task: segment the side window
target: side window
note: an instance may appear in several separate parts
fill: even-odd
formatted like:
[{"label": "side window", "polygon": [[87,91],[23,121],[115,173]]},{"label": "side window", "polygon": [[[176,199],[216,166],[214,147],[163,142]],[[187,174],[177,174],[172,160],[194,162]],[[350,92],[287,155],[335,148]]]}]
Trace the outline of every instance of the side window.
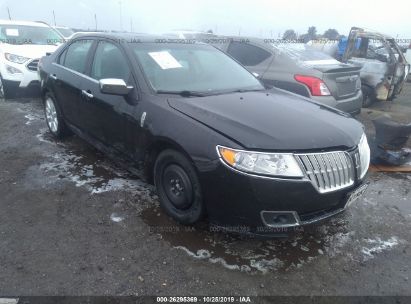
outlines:
[{"label": "side window", "polygon": [[[66,67],[81,73],[85,73],[86,66],[87,56],[93,42],[93,40],[80,40],[71,44],[65,52],[66,54],[63,53],[64,57],[64,61],[63,65]],[[60,56],[60,60],[62,59]]]},{"label": "side window", "polygon": [[129,65],[125,57],[120,48],[113,44],[113,43],[102,41],[98,45],[95,54],[91,73],[91,77],[97,80],[109,78],[123,79],[127,83],[129,82],[131,73]]},{"label": "side window", "polygon": [[60,54],[58,61],[59,64],[64,65],[65,58],[67,53],[67,49],[66,48],[63,52],[63,53]]},{"label": "side window", "polygon": [[229,44],[227,51],[231,56],[241,63],[246,66],[254,66],[262,62],[271,56],[271,53],[259,47],[249,44],[242,42],[238,42],[234,41]]}]

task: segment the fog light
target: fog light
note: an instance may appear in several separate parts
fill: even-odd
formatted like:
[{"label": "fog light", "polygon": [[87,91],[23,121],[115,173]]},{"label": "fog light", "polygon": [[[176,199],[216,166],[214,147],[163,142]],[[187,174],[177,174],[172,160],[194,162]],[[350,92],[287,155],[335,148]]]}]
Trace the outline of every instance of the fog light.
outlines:
[{"label": "fog light", "polygon": [[23,74],[21,73],[23,72],[18,69],[8,65],[6,65],[6,69],[8,73],[13,74]]},{"label": "fog light", "polygon": [[284,211],[262,211],[261,215],[262,219],[265,224],[266,225],[270,227],[284,227],[295,226],[299,224],[297,219],[295,213],[291,211],[290,212]]}]

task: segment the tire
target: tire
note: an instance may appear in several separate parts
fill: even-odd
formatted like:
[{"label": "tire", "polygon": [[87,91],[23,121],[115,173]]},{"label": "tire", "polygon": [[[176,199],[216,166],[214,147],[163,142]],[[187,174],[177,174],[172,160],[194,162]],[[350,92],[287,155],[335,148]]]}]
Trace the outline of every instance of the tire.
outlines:
[{"label": "tire", "polygon": [[154,181],[160,200],[160,204],[167,214],[180,223],[186,225],[194,224],[202,219],[205,215],[205,211],[200,184],[196,170],[190,161],[181,153],[171,149],[167,149],[160,153],[157,158],[154,167]]},{"label": "tire", "polygon": [[363,100],[362,107],[367,108],[371,106],[374,103],[375,99],[373,95],[372,89],[368,87],[363,86],[362,89],[363,96]]},{"label": "tire", "polygon": [[44,107],[46,122],[49,129],[53,136],[58,139],[62,139],[68,135],[69,131],[65,123],[58,105],[54,96],[52,93],[46,93],[44,96]]},{"label": "tire", "polygon": [[15,97],[16,95],[16,89],[11,87],[7,86],[0,74],[0,99],[10,99]]}]

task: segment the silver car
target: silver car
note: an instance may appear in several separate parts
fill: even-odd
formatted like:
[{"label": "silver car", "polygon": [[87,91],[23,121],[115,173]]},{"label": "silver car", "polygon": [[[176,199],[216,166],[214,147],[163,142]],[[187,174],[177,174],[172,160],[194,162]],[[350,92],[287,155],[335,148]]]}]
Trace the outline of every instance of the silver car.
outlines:
[{"label": "silver car", "polygon": [[212,45],[225,52],[246,67],[249,71],[253,73],[268,87],[277,87],[304,96],[354,115],[360,112],[363,99],[361,90],[360,67],[349,64],[341,63],[325,53],[311,49],[307,45],[296,43],[280,43],[267,39],[239,37],[225,37]]}]

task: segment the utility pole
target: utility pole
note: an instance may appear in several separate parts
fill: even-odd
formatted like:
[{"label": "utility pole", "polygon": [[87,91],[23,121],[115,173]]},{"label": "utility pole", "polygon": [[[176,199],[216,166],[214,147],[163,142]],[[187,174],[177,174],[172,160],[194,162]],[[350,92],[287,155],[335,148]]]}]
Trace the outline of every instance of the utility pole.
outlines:
[{"label": "utility pole", "polygon": [[98,27],[97,26],[97,18],[96,14],[94,14],[95,24],[95,28],[96,32]]},{"label": "utility pole", "polygon": [[131,16],[130,19],[130,32],[133,32],[133,21]]},{"label": "utility pole", "polygon": [[8,15],[10,21],[11,19],[11,17],[9,7],[7,7]]},{"label": "utility pole", "polygon": [[54,26],[56,26],[56,22],[55,11],[54,10],[52,11],[53,13]]}]

